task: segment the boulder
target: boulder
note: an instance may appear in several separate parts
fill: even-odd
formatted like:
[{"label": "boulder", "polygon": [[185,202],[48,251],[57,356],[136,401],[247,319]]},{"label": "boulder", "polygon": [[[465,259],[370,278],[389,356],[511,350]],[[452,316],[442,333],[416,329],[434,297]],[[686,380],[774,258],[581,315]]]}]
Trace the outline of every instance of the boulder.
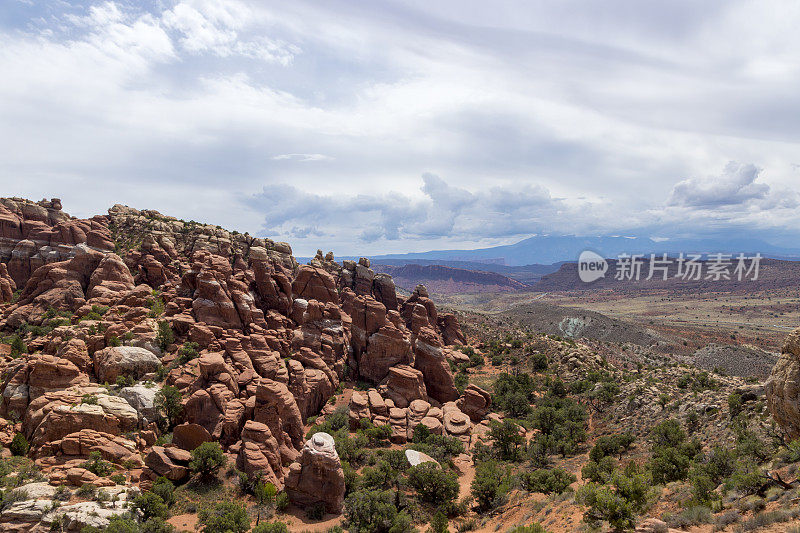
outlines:
[{"label": "boulder", "polygon": [[428,462],[435,463],[438,467],[439,463],[437,461],[425,453],[410,449],[405,451],[405,455],[408,461],[411,466],[416,466],[423,463]]},{"label": "boulder", "polygon": [[307,265],[301,265],[298,271],[297,275],[292,284],[292,292],[296,297],[308,300],[316,300],[323,303],[332,302],[330,303],[339,304],[339,298],[334,277],[322,268],[317,268]]},{"label": "boulder", "polygon": [[344,477],[341,462],[336,451],[333,437],[326,433],[315,433],[305,444],[298,461],[290,465],[288,473],[285,480],[287,492],[292,502],[302,507],[307,507],[322,503],[328,513],[340,514],[343,506],[345,488]]},{"label": "boulder", "polygon": [[443,406],[444,420],[444,428],[447,433],[453,436],[468,438],[472,425],[469,417],[459,409],[454,402],[449,402]]},{"label": "boulder", "polygon": [[156,404],[156,397],[159,390],[156,386],[148,387],[143,384],[137,384],[130,387],[125,387],[120,390],[119,395],[134,409],[145,426],[151,422],[155,422],[158,418],[159,410]]},{"label": "boulder", "polygon": [[103,382],[114,383],[119,376],[129,376],[138,379],[147,374],[156,371],[161,364],[159,358],[152,352],[144,348],[129,346],[108,347],[94,353],[94,366],[98,381]]},{"label": "boulder", "polygon": [[418,399],[427,400],[427,393],[422,372],[406,365],[399,365],[389,369],[389,375],[387,383],[387,394],[396,406],[403,408],[408,406],[411,402]]},{"label": "boulder", "polygon": [[280,490],[283,486],[283,470],[278,442],[267,425],[249,419],[245,424],[241,434],[241,441],[236,463],[238,469],[248,474],[260,473],[264,481],[272,483]]},{"label": "boulder", "polygon": [[[188,466],[189,458],[178,456],[173,452],[179,448],[170,449],[173,450],[169,454],[167,449],[160,446],[153,446],[150,452],[145,459],[145,465],[159,476],[163,476],[174,482],[179,482],[188,478],[190,474]],[[175,460],[180,459],[184,460]]]},{"label": "boulder", "polygon": [[368,337],[367,349],[358,360],[360,375],[370,381],[377,383],[384,379],[392,366],[399,364],[411,364],[415,361],[410,342],[406,337],[406,333],[389,323]]},{"label": "boulder", "polygon": [[491,403],[491,394],[475,385],[471,384],[466,388],[462,397],[457,402],[459,409],[470,417],[471,420],[476,423],[481,421],[488,414]]},{"label": "boulder", "polygon": [[191,451],[204,442],[209,442],[213,440],[211,435],[206,428],[198,424],[190,423],[184,423],[176,426],[173,430],[173,444],[184,450]]},{"label": "boulder", "polygon": [[428,327],[423,327],[418,330],[414,343],[415,362],[413,366],[423,373],[428,395],[441,403],[456,400],[459,396],[454,381],[451,369],[440,341],[435,331]]},{"label": "boulder", "polygon": [[775,420],[786,432],[791,440],[800,438],[800,328],[796,328],[786,339],[781,354],[765,384],[765,393],[768,407]]},{"label": "boulder", "polygon": [[358,391],[353,391],[349,406],[349,426],[352,432],[356,430],[360,427],[360,420],[365,418],[367,419],[371,419],[370,407],[367,399]]},{"label": "boulder", "polygon": [[398,301],[396,293],[396,286],[390,275],[383,273],[378,273],[374,275],[372,290],[372,293],[375,299],[383,304],[387,310],[398,310]]}]

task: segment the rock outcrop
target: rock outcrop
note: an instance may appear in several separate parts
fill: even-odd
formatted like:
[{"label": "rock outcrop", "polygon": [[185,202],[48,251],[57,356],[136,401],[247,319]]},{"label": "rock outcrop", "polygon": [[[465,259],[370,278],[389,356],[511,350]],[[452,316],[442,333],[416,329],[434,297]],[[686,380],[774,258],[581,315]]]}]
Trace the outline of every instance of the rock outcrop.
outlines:
[{"label": "rock outcrop", "polygon": [[333,437],[326,433],[316,433],[305,444],[298,461],[290,465],[286,480],[286,489],[290,498],[295,504],[305,507],[323,503],[327,512],[338,514],[342,510],[345,489],[344,476],[340,460],[336,451]]},{"label": "rock outcrop", "polygon": [[[398,295],[390,275],[373,273],[368,260],[334,262],[333,253],[319,254],[306,265],[297,265],[289,245],[115,204],[106,214],[85,220],[67,216],[56,199],[36,203],[18,199],[0,199],[0,330],[22,333],[13,355],[2,360],[0,416],[21,421],[19,425],[8,422],[1,438],[20,430],[31,443],[30,456],[45,465],[51,483],[109,485],[114,482],[79,466],[94,451],[145,488],[160,475],[178,483],[188,480],[190,452],[203,442],[218,441],[240,470],[286,489],[294,501],[303,505],[323,504],[328,512],[340,513],[345,490],[342,468],[331,437],[321,433],[305,441],[305,422],[311,417],[333,414],[333,399],[345,379],[369,381],[371,389],[351,394],[349,426],[357,430],[363,419],[391,428],[391,442],[406,443],[421,423],[433,433],[470,438],[469,419],[485,411],[489,400],[471,390],[448,412],[440,406],[458,399],[449,365],[453,355],[448,345],[464,338],[453,315],[439,314],[422,286],[407,301]],[[174,427],[171,443],[161,446],[165,415]],[[166,400],[157,395],[164,385],[172,387]]]},{"label": "rock outcrop", "polygon": [[787,433],[791,439],[800,438],[800,328],[793,331],[786,339],[780,356],[765,384],[765,391],[768,408],[775,420]]}]

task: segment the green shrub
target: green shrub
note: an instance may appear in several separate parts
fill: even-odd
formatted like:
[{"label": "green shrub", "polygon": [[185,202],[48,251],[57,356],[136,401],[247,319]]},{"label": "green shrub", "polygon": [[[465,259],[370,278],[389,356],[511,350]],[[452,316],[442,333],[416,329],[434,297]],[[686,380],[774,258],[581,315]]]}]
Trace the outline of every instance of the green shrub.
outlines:
[{"label": "green shrub", "polygon": [[183,365],[194,359],[198,357],[198,351],[199,347],[198,343],[189,341],[185,343],[180,349],[178,353],[177,364]]},{"label": "green shrub", "polygon": [[16,358],[23,354],[26,354],[28,350],[26,345],[23,340],[19,335],[15,335],[11,338],[11,342],[10,344],[11,348],[11,352],[10,354],[12,358]]},{"label": "green shrub", "polygon": [[465,449],[463,444],[458,438],[446,435],[435,435],[428,433],[426,427],[427,436],[424,437],[424,441],[417,440],[417,434],[415,431],[415,438],[409,448],[425,453],[433,458],[441,464],[449,463],[452,458],[464,453]]},{"label": "green shrub", "polygon": [[540,352],[536,352],[531,355],[529,360],[534,371],[545,371],[548,367],[548,360],[546,355]]},{"label": "green shrub", "polygon": [[745,460],[741,460],[737,462],[734,471],[725,483],[725,487],[729,490],[733,489],[745,495],[757,493],[764,484],[764,479],[759,468],[751,461]]},{"label": "green shrub", "polygon": [[589,455],[590,460],[598,462],[605,457],[620,454],[628,450],[635,441],[635,437],[631,432],[609,436],[605,436],[598,438]]},{"label": "green shrub", "polygon": [[692,484],[692,494],[695,502],[702,504],[706,504],[719,498],[715,491],[718,484],[701,468],[696,468],[691,470],[689,477]]},{"label": "green shrub", "polygon": [[546,494],[550,494],[554,493],[559,494],[567,490],[571,484],[577,480],[576,476],[560,468],[542,469],[529,472],[525,472],[520,475],[520,480],[524,488],[530,492],[538,492]]},{"label": "green shrub", "polygon": [[448,524],[448,520],[446,515],[440,508],[433,516],[430,521],[430,529],[432,533],[449,533]]},{"label": "green shrub", "polygon": [[30,448],[30,446],[27,440],[23,434],[17,431],[10,445],[10,450],[13,456],[26,456]]},{"label": "green shrub", "polygon": [[360,476],[356,470],[346,461],[342,461],[342,466],[344,475],[345,485],[345,496],[359,489],[360,483]]},{"label": "green shrub", "polygon": [[528,373],[521,373],[514,375],[503,372],[494,383],[493,390],[492,400],[495,405],[509,416],[515,418],[524,418],[531,412],[531,404],[534,399],[536,388],[533,378]]},{"label": "green shrub", "polygon": [[149,519],[140,525],[140,533],[176,533],[176,528],[161,518],[154,518]]},{"label": "green shrub", "polygon": [[484,362],[484,357],[478,353],[474,352],[469,355],[469,367],[479,367],[483,366]]},{"label": "green shrub", "polygon": [[588,480],[601,484],[606,483],[609,481],[617,462],[609,456],[601,458],[599,462],[589,460],[582,469],[582,478]]},{"label": "green shrub", "polygon": [[631,462],[625,470],[614,470],[607,484],[588,483],[578,491],[578,501],[588,507],[584,514],[584,521],[590,524],[595,524],[603,520],[608,521],[613,528],[621,530],[633,529],[635,522],[636,515],[643,510],[647,502],[647,496],[651,482],[645,474],[639,472],[635,464]]},{"label": "green shrub", "polygon": [[458,497],[459,487],[457,476],[452,472],[443,471],[438,465],[430,462],[426,462],[408,469],[408,483],[414,489],[421,500],[425,502],[437,505],[441,505],[454,500]]},{"label": "green shrub", "polygon": [[170,345],[174,342],[175,338],[174,332],[171,327],[167,321],[162,320],[158,322],[156,338],[156,342],[162,350],[162,351],[166,351]]},{"label": "green shrub", "polygon": [[534,428],[539,429],[542,434],[547,435],[548,452],[561,454],[563,458],[577,452],[580,444],[586,440],[586,432],[585,428],[586,412],[584,408],[571,399],[559,396],[561,392],[559,387],[551,385],[551,389],[547,396],[539,401],[536,409],[532,412],[530,417]]},{"label": "green shrub", "polygon": [[81,464],[81,467],[100,477],[106,476],[110,474],[114,471],[114,467],[110,462],[103,460],[100,451],[92,451],[89,456],[89,460]]},{"label": "green shrub", "polygon": [[781,450],[779,454],[780,459],[786,463],[791,463],[800,462],[800,439],[795,439],[790,442],[785,450]]},{"label": "green shrub", "polygon": [[731,418],[735,418],[741,412],[743,408],[743,403],[742,396],[739,392],[734,392],[729,395],[727,399]]},{"label": "green shrub", "polygon": [[153,484],[152,483],[151,492],[159,496],[168,507],[174,504],[175,500],[174,492],[175,488],[171,481],[163,476],[159,476]]},{"label": "green shrub", "polygon": [[[340,430],[348,427],[349,423],[349,407],[346,405],[341,405],[335,409],[333,413],[325,417],[325,422],[322,424],[316,424],[306,433],[306,438],[310,438],[314,433],[321,432],[325,432],[333,435]],[[339,451],[337,445],[337,452]]]},{"label": "green shrub", "polygon": [[522,455],[523,447],[525,443],[525,436],[520,431],[521,429],[519,425],[508,419],[505,419],[501,422],[490,420],[490,427],[489,436],[492,440],[492,446],[495,453],[498,458],[505,461],[516,461],[520,459]]},{"label": "green shrub", "polygon": [[253,493],[259,505],[265,505],[271,507],[275,505],[277,493],[277,489],[273,483],[259,480],[254,488]]},{"label": "green shrub", "polygon": [[685,529],[689,527],[710,523],[712,519],[710,508],[700,505],[695,505],[684,510],[677,514],[665,516],[665,521],[669,527],[679,529]]},{"label": "green shrub", "polygon": [[27,500],[28,496],[27,490],[19,489],[12,490],[7,490],[4,492],[0,492],[0,512],[6,509],[15,503],[22,501]]},{"label": "green shrub", "polygon": [[109,518],[109,524],[101,530],[98,528],[91,529],[86,527],[81,530],[81,533],[104,533],[108,532],[117,533],[140,533],[141,531],[140,525],[130,516],[125,516],[115,515]]},{"label": "green shrub", "polygon": [[275,508],[277,512],[282,513],[289,507],[290,501],[287,492],[281,492],[277,494],[275,501]]},{"label": "green shrub", "polygon": [[475,476],[471,484],[471,493],[476,503],[478,510],[482,512],[487,511],[501,504],[510,487],[508,470],[500,464],[492,460],[479,462],[476,467]]},{"label": "green shrub", "polygon": [[181,394],[179,388],[169,385],[164,385],[156,395],[155,404],[159,409],[163,411],[170,427],[174,426],[178,422],[183,410],[183,406],[181,402]]},{"label": "green shrub", "polygon": [[79,497],[86,498],[90,498],[94,496],[96,489],[95,485],[88,483],[84,483],[77,489],[76,493]]},{"label": "green shrub", "polygon": [[398,480],[399,472],[391,467],[391,465],[385,460],[381,459],[373,466],[368,466],[364,468],[358,482],[359,486],[366,490],[383,490],[398,486]]},{"label": "green shrub", "polygon": [[262,523],[254,527],[251,531],[251,533],[288,533],[288,527],[285,523],[278,521]]},{"label": "green shrub", "polygon": [[192,472],[199,475],[203,478],[211,478],[216,476],[218,472],[226,462],[226,457],[219,443],[215,442],[204,442],[191,452],[191,459],[189,466]]},{"label": "green shrub", "polygon": [[133,386],[137,381],[131,376],[119,375],[116,380],[116,385],[122,388],[127,387]]},{"label": "green shrub", "polygon": [[84,394],[81,400],[81,404],[96,405],[98,404],[98,398],[96,395],[92,394]]},{"label": "green shrub", "polygon": [[147,520],[152,517],[165,519],[169,517],[169,513],[167,505],[161,497],[151,492],[147,491],[139,495],[134,498],[132,507],[142,513],[142,520]]},{"label": "green shrub", "polygon": [[387,444],[392,432],[392,427],[388,424],[377,426],[367,419],[363,419],[361,422],[361,427],[359,430],[366,438],[369,447],[375,447]]},{"label": "green shrub", "polygon": [[692,459],[699,454],[701,447],[700,443],[696,441],[686,442],[686,433],[675,419],[667,419],[653,428],[651,432],[651,438],[653,445],[653,453],[649,464],[654,483],[667,483],[686,479]]},{"label": "green shrub", "polygon": [[454,384],[459,393],[460,394],[464,394],[463,393],[467,386],[469,382],[469,377],[467,373],[462,368],[454,377]]},{"label": "green shrub", "polygon": [[344,505],[344,514],[351,532],[356,533],[389,533],[397,519],[398,511],[394,504],[394,494],[390,491],[357,491],[346,497]]},{"label": "green shrub", "polygon": [[250,519],[245,506],[233,501],[224,501],[216,503],[212,506],[201,509],[198,515],[198,519],[203,528],[203,533],[244,533],[250,529]]}]

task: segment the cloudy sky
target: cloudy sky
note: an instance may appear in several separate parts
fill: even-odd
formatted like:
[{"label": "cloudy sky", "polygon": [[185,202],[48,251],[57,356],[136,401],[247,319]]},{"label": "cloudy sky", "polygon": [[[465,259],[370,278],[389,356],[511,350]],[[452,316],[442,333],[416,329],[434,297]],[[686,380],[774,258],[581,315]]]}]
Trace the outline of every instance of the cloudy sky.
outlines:
[{"label": "cloudy sky", "polygon": [[797,239],[800,226],[800,31],[800,4],[795,1],[570,1],[324,1],[152,0],[146,1],[4,0],[0,11],[0,181],[2,196],[60,197],[70,214],[89,217],[118,202],[288,241],[301,256],[322,247],[343,254],[395,252],[505,244],[536,234],[683,236],[753,234],[782,244]]}]

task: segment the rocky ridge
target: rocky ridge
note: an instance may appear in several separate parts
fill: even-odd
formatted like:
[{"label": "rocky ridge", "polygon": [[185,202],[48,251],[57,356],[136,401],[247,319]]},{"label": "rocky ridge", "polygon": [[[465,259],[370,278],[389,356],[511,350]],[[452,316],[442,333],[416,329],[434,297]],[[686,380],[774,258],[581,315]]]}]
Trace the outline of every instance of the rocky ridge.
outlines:
[{"label": "rocky ridge", "polygon": [[[474,386],[459,396],[449,363],[466,357],[451,346],[465,341],[454,314],[440,314],[422,285],[407,300],[397,295],[391,276],[373,273],[368,260],[335,262],[332,254],[318,254],[308,265],[297,265],[289,245],[118,205],[102,215],[83,220],[65,214],[58,199],[37,202],[0,198],[0,290],[4,303],[0,327],[24,348],[4,352],[0,415],[11,421],[0,434],[0,441],[7,447],[17,430],[31,443],[30,455],[45,470],[51,484],[110,486],[115,484],[79,466],[91,452],[98,452],[118,470],[133,468],[131,481],[145,489],[159,475],[180,483],[189,476],[189,452],[203,441],[217,440],[245,473],[257,472],[304,505],[316,496],[332,512],[340,511],[344,490],[329,490],[324,498],[308,487],[317,482],[338,487],[342,469],[325,436],[304,439],[305,420],[321,413],[344,379],[362,379],[374,387],[363,397],[355,392],[350,403],[352,419],[391,425],[393,441],[403,442],[420,422],[436,433],[452,434],[469,443],[473,427],[486,413],[490,395]],[[181,413],[176,421],[171,445],[155,445],[166,429],[158,421],[162,414],[155,398],[160,380],[180,391]],[[0,523],[21,524],[19,514],[1,513]],[[29,519],[42,521],[42,512]]]}]

